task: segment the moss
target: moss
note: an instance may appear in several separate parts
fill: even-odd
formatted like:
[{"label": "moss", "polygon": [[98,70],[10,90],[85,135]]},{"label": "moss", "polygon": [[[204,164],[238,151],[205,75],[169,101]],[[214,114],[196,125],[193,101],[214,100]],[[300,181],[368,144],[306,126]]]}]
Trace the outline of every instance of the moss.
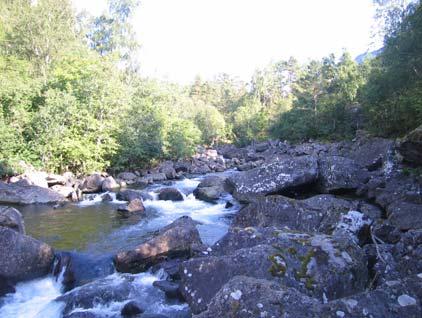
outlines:
[{"label": "moss", "polygon": [[312,277],[307,277],[305,283],[305,288],[307,288],[309,290],[313,290],[314,288],[314,281]]},{"label": "moss", "polygon": [[287,270],[287,266],[284,257],[279,252],[278,254],[274,254],[269,256],[268,258],[271,262],[272,264],[269,270],[272,276],[277,277],[281,277],[285,276]]},{"label": "moss", "polygon": [[288,247],[288,252],[292,255],[297,255],[297,251],[294,247],[290,247],[289,249]]},{"label": "moss", "polygon": [[313,249],[312,249],[308,251],[308,253],[304,256],[299,258],[301,261],[301,266],[300,270],[296,272],[296,279],[299,280],[303,278],[309,279],[307,278],[309,278],[307,274],[307,268],[312,258],[314,257],[315,253]]}]

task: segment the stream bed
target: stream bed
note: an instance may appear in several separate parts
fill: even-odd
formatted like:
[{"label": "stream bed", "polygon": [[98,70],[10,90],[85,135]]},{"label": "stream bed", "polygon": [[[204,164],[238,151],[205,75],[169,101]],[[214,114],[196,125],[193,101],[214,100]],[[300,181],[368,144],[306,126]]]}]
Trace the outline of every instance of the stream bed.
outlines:
[{"label": "stream bed", "polygon": [[[140,300],[146,313],[158,313],[167,314],[171,317],[177,317],[179,311],[183,315],[188,309],[186,304],[175,301],[170,302],[165,299],[163,292],[152,286],[153,281],[165,279],[165,273],[161,271],[155,273],[149,272],[131,275],[116,273],[112,263],[112,256],[121,251],[131,249],[150,238],[154,232],[167,225],[182,216],[186,215],[201,223],[197,226],[202,240],[205,244],[212,245],[227,232],[231,216],[240,208],[228,194],[216,204],[197,200],[192,193],[203,177],[189,178],[164,185],[156,184],[142,190],[150,193],[151,199],[143,201],[146,209],[145,215],[122,218],[116,211],[119,204],[126,203],[115,199],[115,194],[111,193],[114,201],[102,202],[101,194],[87,196],[85,200],[76,204],[68,204],[55,210],[52,206],[38,205],[16,207],[23,213],[27,234],[51,245],[57,251],[66,251],[72,254],[73,265],[78,271],[79,285],[99,280],[120,285],[129,281],[133,289],[130,299]],[[0,298],[0,318],[50,318],[62,317],[64,303],[53,300],[64,294],[60,276],[57,278],[50,275],[31,281],[20,283],[16,286],[16,293]],[[120,317],[120,311],[126,300],[101,304],[89,310],[75,308],[72,313],[91,313],[101,317]],[[157,196],[158,189],[169,186],[176,188],[183,193],[184,201],[158,201]],[[225,207],[228,200],[235,204],[230,208]],[[80,286],[68,293],[77,294]]]}]

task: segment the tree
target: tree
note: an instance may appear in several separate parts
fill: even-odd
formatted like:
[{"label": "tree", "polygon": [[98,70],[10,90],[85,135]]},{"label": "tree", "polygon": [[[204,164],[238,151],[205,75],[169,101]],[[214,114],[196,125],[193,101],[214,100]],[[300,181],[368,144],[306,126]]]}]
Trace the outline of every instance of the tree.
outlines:
[{"label": "tree", "polygon": [[198,112],[195,117],[194,121],[197,127],[200,127],[200,133],[202,137],[202,141],[206,144],[213,145],[224,138],[226,134],[226,126],[224,118],[222,114],[215,107],[210,105],[203,104],[201,105],[197,105],[199,108]]},{"label": "tree", "polygon": [[0,42],[0,51],[7,56],[15,56],[30,61],[34,66],[36,71],[46,82],[48,69],[58,56],[63,47],[70,46],[75,40],[75,19],[71,5],[70,0],[39,0],[33,5],[31,1],[19,0],[6,2],[3,6],[1,16],[4,26],[4,37],[2,42]]}]

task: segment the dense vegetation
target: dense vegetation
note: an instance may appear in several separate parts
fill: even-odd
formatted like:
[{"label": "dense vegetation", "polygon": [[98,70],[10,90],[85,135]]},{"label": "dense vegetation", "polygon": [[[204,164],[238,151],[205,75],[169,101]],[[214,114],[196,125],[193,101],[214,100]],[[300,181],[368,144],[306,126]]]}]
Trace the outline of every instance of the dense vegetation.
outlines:
[{"label": "dense vegetation", "polygon": [[119,169],[144,166],[165,158],[178,158],[192,155],[199,144],[212,145],[224,142],[233,142],[240,145],[269,138],[277,138],[299,141],[312,138],[337,139],[353,137],[356,129],[365,128],[379,135],[400,136],[422,123],[422,9],[418,0],[403,10],[389,10],[383,51],[376,57],[359,64],[346,52],[338,58],[332,55],[320,60],[301,64],[293,58],[275,63],[256,71],[249,83],[244,83],[224,73],[209,82],[197,77],[192,85],[185,86],[143,78],[138,69],[136,57],[139,47],[129,22],[139,2],[135,0],[110,0],[108,13],[93,18],[85,14],[76,16],[68,0],[7,0],[0,3],[0,175],[9,174],[20,167],[22,161],[47,170],[61,172],[68,170],[83,173],[110,168]]}]

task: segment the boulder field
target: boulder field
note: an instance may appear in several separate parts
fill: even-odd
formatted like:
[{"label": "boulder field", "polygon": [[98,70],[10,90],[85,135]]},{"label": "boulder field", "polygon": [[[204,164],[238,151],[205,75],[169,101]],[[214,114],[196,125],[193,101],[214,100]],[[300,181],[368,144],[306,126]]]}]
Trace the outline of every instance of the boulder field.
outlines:
[{"label": "boulder field", "polygon": [[[326,144],[313,142],[296,145],[280,142],[266,142],[239,149],[231,146],[221,147],[218,151],[224,158],[226,166],[239,170],[222,176],[209,176],[204,178],[194,192],[196,198],[213,203],[223,199],[227,192],[244,205],[233,217],[228,233],[212,246],[205,246],[193,235],[166,234],[166,230],[160,231],[152,240],[141,245],[135,250],[122,253],[115,258],[117,269],[126,272],[162,268],[170,275],[164,286],[170,285],[172,294],[182,298],[188,303],[195,318],[228,317],[392,317],[422,317],[422,178],[414,167],[421,154],[417,137],[397,141],[360,135],[354,141]],[[184,233],[194,233],[195,225],[189,220],[185,226],[179,221],[170,229]],[[172,242],[177,238],[185,251],[181,257],[177,256],[178,247]],[[151,252],[158,250],[160,257],[150,263]]]}]

